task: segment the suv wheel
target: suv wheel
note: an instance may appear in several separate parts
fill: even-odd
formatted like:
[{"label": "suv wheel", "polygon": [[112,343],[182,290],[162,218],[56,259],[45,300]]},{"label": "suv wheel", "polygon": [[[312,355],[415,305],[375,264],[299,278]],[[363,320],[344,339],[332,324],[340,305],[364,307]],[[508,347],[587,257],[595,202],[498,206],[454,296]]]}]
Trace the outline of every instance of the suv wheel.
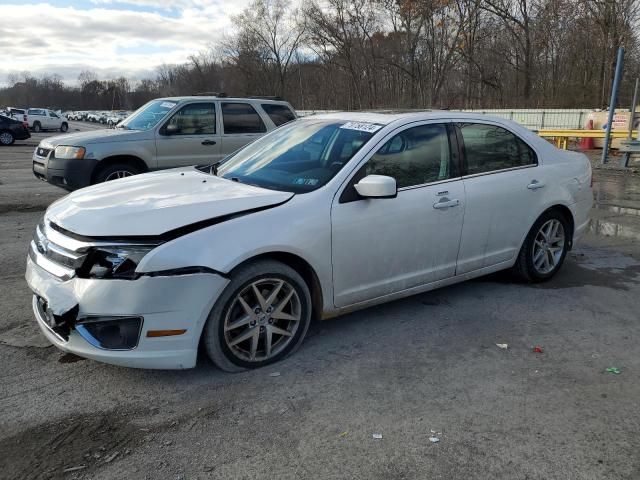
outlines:
[{"label": "suv wheel", "polygon": [[124,164],[113,164],[102,168],[97,174],[95,183],[100,183],[104,182],[132,176],[140,173],[136,168],[131,165],[122,163]]},{"label": "suv wheel", "polygon": [[263,260],[242,267],[232,275],[231,281],[217,301],[210,313],[203,332],[203,342],[209,357],[222,370],[233,372],[262,367],[282,359],[296,350],[300,345],[309,327],[311,316],[311,299],[308,287],[300,275],[290,267],[277,261]]},{"label": "suv wheel", "polygon": [[15,138],[13,134],[9,131],[4,131],[0,132],[0,144],[3,145],[8,146],[13,144],[15,140]]},{"label": "suv wheel", "polygon": [[63,132],[67,132],[68,128],[68,124],[66,123],[62,123],[61,128],[60,126],[60,131]]},{"label": "suv wheel", "polygon": [[33,131],[37,133],[41,131],[41,126],[40,122],[34,122],[32,129]]}]

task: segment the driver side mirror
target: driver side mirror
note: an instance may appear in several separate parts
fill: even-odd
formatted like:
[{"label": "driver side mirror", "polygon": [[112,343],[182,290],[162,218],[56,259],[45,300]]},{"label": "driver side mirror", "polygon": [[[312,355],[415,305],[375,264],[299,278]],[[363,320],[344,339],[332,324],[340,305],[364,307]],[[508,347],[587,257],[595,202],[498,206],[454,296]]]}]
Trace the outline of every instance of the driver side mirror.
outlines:
[{"label": "driver side mirror", "polygon": [[165,134],[168,135],[174,135],[179,134],[181,130],[179,126],[175,124],[168,124],[165,128]]},{"label": "driver side mirror", "polygon": [[395,198],[397,195],[397,189],[396,180],[392,177],[380,175],[368,175],[359,181],[354,187],[359,195],[366,198]]}]

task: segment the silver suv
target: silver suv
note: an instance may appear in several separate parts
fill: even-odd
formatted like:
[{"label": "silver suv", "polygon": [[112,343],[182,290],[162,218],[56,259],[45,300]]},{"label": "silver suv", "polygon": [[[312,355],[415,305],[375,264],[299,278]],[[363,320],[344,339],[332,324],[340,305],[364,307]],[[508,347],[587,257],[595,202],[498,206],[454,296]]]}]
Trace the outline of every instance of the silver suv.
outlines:
[{"label": "silver suv", "polygon": [[97,130],[58,136],[44,139],[35,150],[33,156],[33,172],[37,178],[68,190],[73,190],[90,185],[149,171],[190,165],[214,163],[259,137],[281,125],[297,117],[289,102],[256,97],[246,98],[231,98],[219,96],[196,96],[163,98],[150,101],[117,125],[115,129]]}]

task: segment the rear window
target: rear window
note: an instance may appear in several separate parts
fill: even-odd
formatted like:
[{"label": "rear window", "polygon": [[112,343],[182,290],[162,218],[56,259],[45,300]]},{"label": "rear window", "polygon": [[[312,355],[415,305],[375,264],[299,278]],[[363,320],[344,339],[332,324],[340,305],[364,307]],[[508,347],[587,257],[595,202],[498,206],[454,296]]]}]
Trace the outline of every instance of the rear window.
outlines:
[{"label": "rear window", "polygon": [[286,105],[272,104],[262,104],[260,105],[277,127],[295,119],[294,113]]},{"label": "rear window", "polygon": [[252,105],[245,103],[237,103],[225,102],[221,104],[222,110],[224,129],[224,134],[236,134],[259,133],[266,132],[266,127],[259,115]]},{"label": "rear window", "polygon": [[45,115],[45,114],[44,110],[40,109],[29,109],[27,113],[29,115]]}]

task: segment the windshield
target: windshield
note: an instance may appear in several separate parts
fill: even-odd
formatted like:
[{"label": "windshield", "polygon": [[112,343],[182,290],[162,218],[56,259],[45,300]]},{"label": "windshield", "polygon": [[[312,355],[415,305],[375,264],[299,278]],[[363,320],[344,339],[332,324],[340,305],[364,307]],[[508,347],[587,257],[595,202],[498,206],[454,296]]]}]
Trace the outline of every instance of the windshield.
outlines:
[{"label": "windshield", "polygon": [[239,151],[219,166],[217,172],[218,176],[266,188],[297,193],[305,193],[316,189],[327,183],[360,149],[382,125],[318,119],[320,120],[298,120],[283,126]]},{"label": "windshield", "polygon": [[167,100],[154,100],[142,106],[117,126],[121,128],[136,130],[149,130],[159,123],[166,115],[178,102]]}]

